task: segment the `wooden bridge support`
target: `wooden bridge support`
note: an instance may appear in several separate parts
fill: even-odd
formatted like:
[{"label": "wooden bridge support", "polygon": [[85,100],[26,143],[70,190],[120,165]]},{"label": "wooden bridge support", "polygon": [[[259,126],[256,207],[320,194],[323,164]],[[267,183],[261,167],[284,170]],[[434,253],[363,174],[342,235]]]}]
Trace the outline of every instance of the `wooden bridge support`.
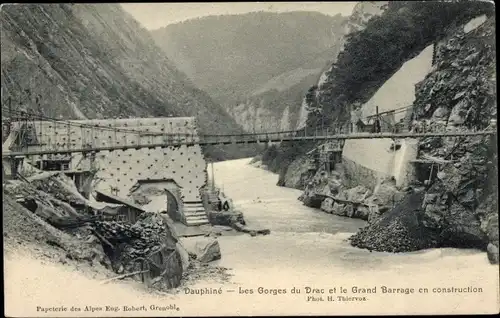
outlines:
[{"label": "wooden bridge support", "polygon": [[2,164],[3,176],[4,180],[9,180],[16,179],[17,177],[18,169],[19,167],[22,163],[24,158],[22,156],[21,158],[15,157],[8,157],[2,159]]}]

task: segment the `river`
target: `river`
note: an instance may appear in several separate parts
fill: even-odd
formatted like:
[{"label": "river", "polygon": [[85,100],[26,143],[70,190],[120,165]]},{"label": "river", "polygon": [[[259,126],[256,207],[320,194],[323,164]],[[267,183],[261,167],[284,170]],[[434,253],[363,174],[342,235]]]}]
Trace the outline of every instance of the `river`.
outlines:
[{"label": "river", "polygon": [[[99,315],[111,316],[166,315],[182,316],[199,315],[260,315],[357,314],[415,314],[498,313],[498,266],[490,265],[484,252],[474,250],[432,249],[418,252],[394,254],[361,250],[349,245],[347,238],[364,225],[364,221],[339,217],[306,207],[297,199],[301,191],[276,186],[277,175],[248,164],[251,159],[242,159],[214,164],[216,182],[233,201],[237,209],[242,210],[248,225],[270,229],[271,235],[252,237],[246,234],[218,237],[223,259],[211,264],[228,268],[231,275],[230,282],[201,281],[189,286],[190,290],[209,288],[222,291],[222,294],[190,295],[183,287],[177,295],[154,295],[144,292],[138,283],[119,281],[104,285],[65,266],[22,256],[7,258],[6,265],[9,274],[6,283],[7,300],[12,314],[27,316],[36,314],[35,306],[50,306],[60,304],[102,306],[145,305],[149,311],[99,311]],[[483,292],[452,293],[437,292],[436,288],[481,288]],[[151,310],[150,305],[165,306],[176,304],[180,311]],[[312,301],[306,293],[306,287],[318,289],[317,298],[322,297],[322,301]],[[383,293],[383,287],[408,289],[408,293]],[[376,293],[360,294],[353,291],[353,287],[376,289]],[[366,297],[366,301],[342,301],[340,295],[354,297]],[[275,290],[276,295],[259,293],[259,286],[271,293]],[[93,316],[92,312],[79,312],[77,316]],[[301,293],[292,293],[293,288],[299,289]],[[285,294],[278,294],[278,290],[285,290]]]},{"label": "river", "polygon": [[[342,285],[346,287],[357,286],[366,287],[375,286],[427,288],[442,287],[482,286],[486,291],[481,295],[441,295],[441,299],[431,292],[427,295],[371,295],[372,299],[388,300],[392,305],[382,308],[380,302],[357,304],[348,303],[306,302],[306,294],[255,298],[265,306],[276,301],[284,301],[279,307],[279,313],[294,314],[300,308],[300,313],[324,313],[328,307],[333,314],[337,310],[350,312],[354,307],[357,313],[381,313],[414,312],[438,313],[453,310],[460,312],[467,309],[481,309],[481,304],[490,301],[498,304],[498,267],[489,264],[485,253],[477,250],[433,249],[417,252],[396,254],[380,252],[371,252],[350,246],[346,239],[367,223],[361,220],[336,216],[302,205],[298,198],[302,191],[276,186],[278,175],[249,165],[249,158],[218,163],[214,165],[215,181],[233,201],[236,207],[243,212],[247,223],[252,226],[271,229],[271,235],[252,237],[248,235],[219,238],[223,257],[218,264],[232,269],[234,284],[251,288],[260,286],[270,288],[314,287],[323,288]],[[432,303],[438,305],[442,301],[450,302],[445,311],[432,307]],[[265,308],[257,308],[257,312],[266,314]],[[422,307],[422,302],[427,302],[431,307]]]}]

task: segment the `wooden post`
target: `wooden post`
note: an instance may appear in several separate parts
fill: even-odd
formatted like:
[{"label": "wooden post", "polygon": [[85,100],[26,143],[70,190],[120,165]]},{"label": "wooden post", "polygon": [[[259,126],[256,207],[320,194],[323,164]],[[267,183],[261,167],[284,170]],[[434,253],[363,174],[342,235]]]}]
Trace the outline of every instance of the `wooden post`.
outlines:
[{"label": "wooden post", "polygon": [[8,103],[9,117],[9,122],[7,126],[7,132],[6,136],[8,136],[10,133],[12,129],[12,124],[13,118],[12,109],[11,98],[9,95],[8,99]]},{"label": "wooden post", "polygon": [[211,161],[211,167],[212,183],[211,181],[212,185],[212,191],[213,193],[215,189],[214,178],[214,174],[213,161]]}]

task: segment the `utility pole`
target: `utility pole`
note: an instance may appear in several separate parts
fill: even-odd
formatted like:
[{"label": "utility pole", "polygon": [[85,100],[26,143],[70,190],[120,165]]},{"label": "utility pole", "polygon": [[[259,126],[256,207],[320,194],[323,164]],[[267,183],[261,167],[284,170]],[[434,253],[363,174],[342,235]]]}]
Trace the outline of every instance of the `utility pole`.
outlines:
[{"label": "utility pole", "polygon": [[8,98],[8,105],[9,115],[8,113],[9,119],[7,127],[7,136],[9,135],[12,129],[13,114],[12,111],[12,100],[10,95]]},{"label": "utility pole", "polygon": [[322,113],[321,123],[322,123],[321,130],[321,134],[323,137],[324,132],[323,134],[324,130],[324,118],[325,120],[324,115],[324,113]]},{"label": "utility pole", "polygon": [[[35,98],[35,100],[37,108],[39,115],[39,137],[37,143],[42,143],[42,124],[43,112],[41,108],[41,95],[39,94],[37,94]],[[36,127],[34,126],[33,126],[34,128]],[[36,134],[35,135],[36,137]]]},{"label": "utility pole", "polygon": [[352,133],[353,131],[352,114],[352,105],[350,102],[348,106],[349,116],[349,132]]}]

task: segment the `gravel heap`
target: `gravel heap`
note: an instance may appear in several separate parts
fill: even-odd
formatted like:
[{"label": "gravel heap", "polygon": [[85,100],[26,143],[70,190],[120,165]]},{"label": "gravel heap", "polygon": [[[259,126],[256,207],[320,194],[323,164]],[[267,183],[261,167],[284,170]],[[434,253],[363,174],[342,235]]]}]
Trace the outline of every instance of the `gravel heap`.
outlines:
[{"label": "gravel heap", "polygon": [[367,226],[351,237],[349,239],[353,246],[377,251],[394,252],[405,252],[418,250],[432,247],[435,243],[436,233],[425,228],[422,224],[423,211],[421,208],[425,193],[421,192],[409,194],[391,211],[384,214],[373,223]]}]

